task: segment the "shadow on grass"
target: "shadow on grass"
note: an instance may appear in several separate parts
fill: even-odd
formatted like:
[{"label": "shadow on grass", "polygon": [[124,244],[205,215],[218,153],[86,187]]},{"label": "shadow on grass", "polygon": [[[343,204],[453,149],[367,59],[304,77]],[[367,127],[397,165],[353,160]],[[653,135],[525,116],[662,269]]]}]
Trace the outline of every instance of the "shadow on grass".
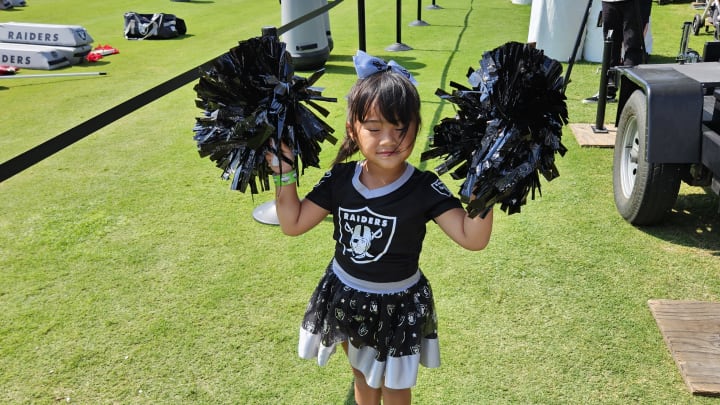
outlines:
[{"label": "shadow on grass", "polygon": [[[677,55],[671,55],[651,54],[648,59],[646,64],[672,64],[677,63]],[[575,66],[596,66],[599,68],[601,64],[600,62],[592,62],[583,60],[575,61]]]},{"label": "shadow on grass", "polygon": [[338,61],[345,62],[352,61],[352,59],[353,55],[345,54],[343,54],[331,53],[328,58],[328,62]]},{"label": "shadow on grass", "polygon": [[668,64],[677,63],[677,58],[676,60],[677,55],[672,56],[660,55],[653,54],[651,55],[650,55],[648,60],[648,64]]},{"label": "shadow on grass", "polygon": [[[459,34],[454,48],[451,53],[446,62],[441,75],[440,85],[439,87],[446,90],[448,86],[448,75],[449,69],[455,56],[459,51],[461,42],[462,42],[464,35],[469,25],[470,16],[473,14],[474,8],[474,2],[472,0],[463,20],[462,29]],[[429,128],[433,128],[441,120],[442,110],[446,101],[442,101],[438,105],[429,123]],[[417,167],[422,170],[427,170],[428,165],[428,161],[421,161]],[[423,147],[423,151],[427,150],[428,144]]]},{"label": "shadow on grass", "polygon": [[[350,75],[357,75],[354,66],[348,66],[335,64],[332,62],[351,63],[352,61],[353,55],[338,54],[331,54],[324,66],[326,73]],[[416,57],[406,57],[399,55],[392,55],[388,56],[388,54],[379,53],[377,54],[373,54],[373,56],[379,57],[387,61],[393,60],[405,68],[412,73],[421,70],[428,65],[424,63],[416,61]],[[300,72],[312,72],[314,69],[308,70],[296,70]]]},{"label": "shadow on grass", "polygon": [[[355,75],[356,73],[354,67],[348,66],[335,65],[329,62],[327,62],[323,67],[325,70],[325,74],[342,75]],[[308,76],[318,69],[295,69],[295,72],[301,76]]]},{"label": "shadow on grass", "polygon": [[343,405],[354,405],[356,404],[354,394],[354,379],[350,381],[350,385],[348,391],[345,401],[344,400]]},{"label": "shadow on grass", "polygon": [[644,232],[659,238],[676,244],[705,250],[714,256],[720,256],[720,213],[718,212],[720,201],[712,191],[708,190],[704,193],[680,195],[673,209],[662,224],[656,226],[639,228]]}]

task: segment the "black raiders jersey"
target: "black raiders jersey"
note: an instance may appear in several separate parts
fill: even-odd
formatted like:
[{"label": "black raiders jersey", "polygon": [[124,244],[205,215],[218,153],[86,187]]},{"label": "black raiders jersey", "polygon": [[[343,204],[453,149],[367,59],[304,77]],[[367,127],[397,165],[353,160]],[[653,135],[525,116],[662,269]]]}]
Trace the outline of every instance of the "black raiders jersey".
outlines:
[{"label": "black raiders jersey", "polygon": [[408,164],[403,175],[393,183],[373,190],[367,189],[359,180],[362,167],[362,162],[338,163],[323,177],[307,195],[307,199],[332,213],[334,225],[334,237],[336,241],[335,258],[340,267],[353,277],[372,282],[392,282],[406,279],[417,272],[422,245],[426,232],[426,223],[450,209],[462,207],[460,202],[434,173],[421,171]]}]

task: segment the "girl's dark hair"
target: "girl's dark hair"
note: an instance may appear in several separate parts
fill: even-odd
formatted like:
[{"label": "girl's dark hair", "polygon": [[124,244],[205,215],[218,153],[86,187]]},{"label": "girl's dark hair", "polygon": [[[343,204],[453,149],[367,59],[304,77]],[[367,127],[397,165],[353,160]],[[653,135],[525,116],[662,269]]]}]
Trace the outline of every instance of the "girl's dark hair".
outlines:
[{"label": "girl's dark hair", "polygon": [[[347,98],[348,102],[347,120],[354,131],[354,122],[364,122],[372,107],[376,105],[383,118],[394,125],[398,125],[407,128],[412,123],[416,123],[419,130],[421,124],[420,107],[420,97],[415,87],[409,79],[403,75],[394,71],[388,70],[373,74],[356,82],[351,89]],[[345,136],[335,159],[333,165],[343,162],[360,150],[349,132]],[[407,136],[404,131],[401,136]]]}]

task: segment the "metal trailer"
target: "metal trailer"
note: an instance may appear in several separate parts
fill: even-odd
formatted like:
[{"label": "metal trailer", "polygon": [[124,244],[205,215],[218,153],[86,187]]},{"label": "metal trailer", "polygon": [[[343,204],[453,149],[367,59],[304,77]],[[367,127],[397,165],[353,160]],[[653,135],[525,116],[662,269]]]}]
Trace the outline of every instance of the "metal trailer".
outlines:
[{"label": "metal trailer", "polygon": [[676,202],[681,182],[693,186],[708,187],[716,194],[720,194],[720,62],[702,62],[700,63],[639,65],[631,68],[617,67],[616,72],[619,85],[619,95],[616,119],[617,133],[614,151],[613,174],[613,187],[616,206],[621,216],[634,225],[652,225],[661,222]]}]

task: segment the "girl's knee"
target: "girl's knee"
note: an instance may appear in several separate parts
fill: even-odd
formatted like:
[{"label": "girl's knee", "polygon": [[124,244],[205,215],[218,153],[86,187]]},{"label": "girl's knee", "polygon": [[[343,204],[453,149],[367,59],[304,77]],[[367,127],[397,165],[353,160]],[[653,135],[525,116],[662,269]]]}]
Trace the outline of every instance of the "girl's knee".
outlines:
[{"label": "girl's knee", "polygon": [[392,405],[407,405],[411,404],[412,400],[411,388],[403,389],[393,389],[383,386],[382,391],[383,404]]},{"label": "girl's knee", "polygon": [[356,404],[363,405],[376,405],[380,403],[381,396],[382,392],[381,389],[371,387],[367,383],[364,375],[357,369],[353,368],[354,382],[354,391]]},{"label": "girl's knee", "polygon": [[356,381],[359,380],[366,384],[365,379],[365,377],[363,373],[357,369],[356,368],[352,368],[352,370],[354,377]]},{"label": "girl's knee", "polygon": [[391,395],[400,396],[408,395],[412,392],[410,388],[401,389],[397,389],[389,388],[383,385],[382,390],[384,394],[386,393]]}]

